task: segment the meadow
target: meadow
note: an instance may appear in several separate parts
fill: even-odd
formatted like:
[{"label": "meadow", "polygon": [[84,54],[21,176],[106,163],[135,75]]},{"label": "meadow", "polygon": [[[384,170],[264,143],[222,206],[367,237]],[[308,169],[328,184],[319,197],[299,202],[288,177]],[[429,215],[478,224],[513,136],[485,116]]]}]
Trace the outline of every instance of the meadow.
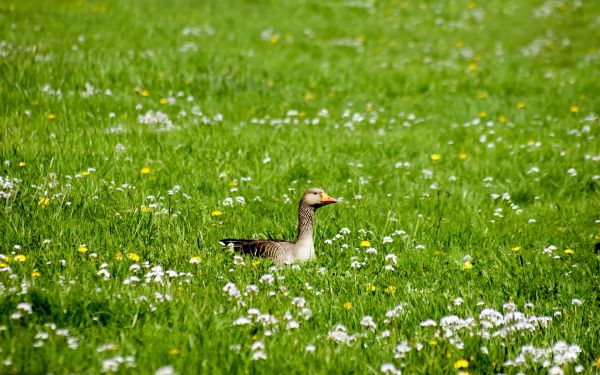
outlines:
[{"label": "meadow", "polygon": [[[600,260],[593,246],[600,241],[600,2],[583,0],[390,1],[360,0],[305,1],[0,0],[0,373],[54,374],[339,373],[405,374],[500,373],[596,374],[600,366]],[[341,201],[316,212],[316,259],[278,267],[270,261],[234,254],[218,245],[221,238],[295,238],[299,196],[309,187],[319,187]]]}]

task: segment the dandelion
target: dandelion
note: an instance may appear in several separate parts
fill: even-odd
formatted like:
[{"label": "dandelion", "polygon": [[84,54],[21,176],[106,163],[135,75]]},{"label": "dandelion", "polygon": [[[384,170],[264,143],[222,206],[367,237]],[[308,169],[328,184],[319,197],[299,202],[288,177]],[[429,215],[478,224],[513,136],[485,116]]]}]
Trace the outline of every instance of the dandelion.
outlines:
[{"label": "dandelion", "polygon": [[152,211],[152,207],[146,206],[142,206],[141,208],[141,212],[144,213],[148,213]]},{"label": "dandelion", "polygon": [[50,121],[54,120],[55,118],[56,120],[56,115],[51,113],[50,112],[47,116],[47,119]]},{"label": "dandelion", "polygon": [[508,120],[507,116],[506,116],[502,114],[498,117],[498,121],[503,124],[507,122]]},{"label": "dandelion", "polygon": [[488,117],[487,116],[487,112],[485,111],[480,111],[479,113],[479,117],[482,118]]},{"label": "dandelion", "polygon": [[140,171],[140,173],[144,175],[152,173],[151,172],[151,171],[150,167],[146,166],[144,166]]},{"label": "dandelion", "polygon": [[516,253],[520,252],[521,251],[521,247],[520,246],[516,246],[511,249],[511,250]]},{"label": "dandelion", "polygon": [[168,99],[166,98],[161,98],[159,101],[159,103],[163,105],[168,104]]},{"label": "dandelion", "polygon": [[469,63],[467,67],[469,69],[467,70],[473,71],[477,70],[477,64],[473,62],[471,63]]},{"label": "dandelion", "polygon": [[369,283],[366,288],[367,292],[375,292],[377,289],[378,288],[374,285]]},{"label": "dandelion", "polygon": [[86,244],[83,244],[79,245],[79,246],[77,250],[78,252],[83,254],[87,252],[88,250],[88,248]]},{"label": "dandelion", "polygon": [[360,242],[360,246],[363,247],[369,247],[371,246],[370,241],[366,240],[363,240]]},{"label": "dandelion", "polygon": [[316,95],[310,92],[306,92],[304,95],[304,100],[306,101],[310,101],[315,99],[316,97]]},{"label": "dandelion", "polygon": [[21,161],[18,163],[19,167],[24,167],[26,166],[26,162],[22,161]]},{"label": "dandelion", "polygon": [[575,253],[574,250],[573,250],[569,248],[567,249],[565,249],[564,252],[565,254],[572,255]]},{"label": "dandelion", "polygon": [[26,261],[27,259],[27,257],[26,256],[22,254],[18,254],[13,258],[15,262],[17,262],[21,263]]},{"label": "dandelion", "polygon": [[595,366],[598,368],[600,368],[600,357],[599,357],[597,358],[596,358],[595,362]]},{"label": "dandelion", "polygon": [[352,307],[352,303],[350,302],[345,302],[343,305],[343,306],[346,310],[350,310]]},{"label": "dandelion", "polygon": [[219,210],[214,210],[211,212],[211,216],[215,217],[223,215],[221,214],[223,213]]},{"label": "dandelion", "polygon": [[192,256],[189,261],[190,264],[196,264],[200,263],[201,259],[199,256]]},{"label": "dandelion", "polygon": [[39,278],[41,275],[42,274],[38,271],[33,271],[31,275],[34,278]]},{"label": "dandelion", "polygon": [[140,260],[140,256],[136,253],[129,253],[127,256],[127,258],[133,261],[138,262]]},{"label": "dandelion", "polygon": [[459,158],[459,159],[463,160],[467,160],[468,156],[465,152],[459,152],[458,156]]},{"label": "dandelion", "polygon": [[181,351],[178,347],[174,347],[170,349],[169,350],[169,354],[172,356],[178,356],[181,352]]},{"label": "dandelion", "polygon": [[432,161],[436,162],[441,160],[441,155],[437,153],[433,154],[432,154],[430,158],[431,158]]},{"label": "dandelion", "polygon": [[571,113],[578,113],[579,111],[579,107],[576,105],[571,105],[569,109]]},{"label": "dandelion", "polygon": [[454,364],[454,368],[456,369],[467,368],[469,363],[468,362],[468,361],[464,359],[459,359],[461,360],[457,360]]},{"label": "dandelion", "polygon": [[523,101],[519,101],[517,104],[517,109],[520,109],[521,110],[525,108],[526,106],[524,102]]},{"label": "dandelion", "polygon": [[437,340],[433,339],[431,339],[429,343],[431,347],[432,346],[436,346],[438,344]]},{"label": "dandelion", "polygon": [[465,261],[463,268],[466,270],[470,270],[474,267],[472,263],[468,261],[466,263]]},{"label": "dandelion", "polygon": [[391,285],[390,285],[385,288],[385,292],[389,294],[395,294],[397,288],[395,286]]},{"label": "dandelion", "polygon": [[477,93],[477,97],[480,99],[485,99],[487,97],[487,93],[485,91],[479,90]]},{"label": "dandelion", "polygon": [[150,94],[148,90],[144,89],[145,90],[141,90],[140,94],[144,97],[148,97]]}]

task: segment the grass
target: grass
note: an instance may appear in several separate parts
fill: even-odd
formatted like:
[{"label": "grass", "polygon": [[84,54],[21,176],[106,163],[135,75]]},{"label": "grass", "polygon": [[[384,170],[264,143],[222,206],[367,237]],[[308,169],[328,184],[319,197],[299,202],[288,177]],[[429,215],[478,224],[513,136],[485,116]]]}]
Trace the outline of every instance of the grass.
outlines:
[{"label": "grass", "polygon": [[[400,369],[406,373],[595,372],[600,364],[600,263],[592,248],[600,241],[598,51],[600,3],[569,1],[471,2],[332,1],[328,2],[56,1],[0,2],[0,192],[0,373],[378,373]],[[305,189],[316,185],[343,202],[318,210],[315,238],[318,258],[302,264],[276,267],[269,261],[235,257],[218,246],[219,238],[295,238],[297,201]]]}]

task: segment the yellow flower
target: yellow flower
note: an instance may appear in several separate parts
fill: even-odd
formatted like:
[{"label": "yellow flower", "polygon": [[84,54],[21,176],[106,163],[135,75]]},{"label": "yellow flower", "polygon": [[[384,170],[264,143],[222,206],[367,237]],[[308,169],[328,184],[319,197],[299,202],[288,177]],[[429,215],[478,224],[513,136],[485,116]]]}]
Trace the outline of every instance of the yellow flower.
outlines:
[{"label": "yellow flower", "polygon": [[479,113],[479,117],[483,118],[487,117],[487,112],[485,111],[480,111]]},{"label": "yellow flower", "polygon": [[115,259],[119,261],[123,260],[123,258],[124,258],[122,253],[120,252],[119,252],[115,255]]},{"label": "yellow flower", "polygon": [[33,271],[31,275],[34,278],[39,278],[41,275],[42,274],[38,271]]},{"label": "yellow flower", "polygon": [[139,93],[144,97],[148,97],[150,95],[148,90],[144,90],[146,89],[143,90]]},{"label": "yellow flower", "polygon": [[200,263],[201,259],[199,256],[192,256],[189,261],[190,264],[196,264]]},{"label": "yellow flower", "polygon": [[222,214],[223,213],[219,210],[215,210],[211,212],[211,216],[221,216]]},{"label": "yellow flower", "polygon": [[48,206],[50,201],[49,200],[49,199],[44,197],[39,200],[38,205],[43,206],[41,207],[45,207]]},{"label": "yellow flower", "polygon": [[519,252],[520,252],[521,248],[520,246],[516,246],[511,249],[511,250],[516,253]]},{"label": "yellow flower", "polygon": [[377,289],[378,288],[374,285],[369,283],[367,286],[367,292],[375,292]]},{"label": "yellow flower", "polygon": [[569,255],[573,255],[575,253],[574,250],[570,249],[569,247],[568,249],[564,250],[564,253]]},{"label": "yellow flower", "polygon": [[19,167],[23,167],[26,166],[26,162],[22,161],[21,161],[18,163]]},{"label": "yellow flower", "polygon": [[276,44],[279,40],[279,36],[275,35],[273,35],[272,37],[271,35],[270,41],[272,44]]},{"label": "yellow flower", "polygon": [[138,262],[140,260],[140,256],[136,253],[130,253],[127,255],[128,259],[129,259],[133,261]]},{"label": "yellow flower", "polygon": [[468,9],[472,9],[476,8],[476,4],[475,1],[469,1],[467,5]]},{"label": "yellow flower", "polygon": [[19,254],[15,256],[14,259],[15,262],[24,262],[28,259],[27,258],[26,256],[22,254]]},{"label": "yellow flower", "polygon": [[304,94],[304,100],[306,101],[310,101],[315,99],[316,97],[315,93],[307,92]]},{"label": "yellow flower", "polygon": [[525,104],[523,101],[521,101],[517,103],[517,108],[520,109],[524,109],[526,105]]},{"label": "yellow flower", "polygon": [[467,262],[464,263],[464,269],[466,270],[470,270],[474,267],[471,263],[467,261]]},{"label": "yellow flower", "polygon": [[469,63],[468,65],[468,69],[471,71],[473,71],[477,70],[477,64],[475,63]]},{"label": "yellow flower", "polygon": [[78,252],[83,254],[87,252],[88,250],[88,248],[86,244],[82,244],[81,246],[80,244],[77,250]]},{"label": "yellow flower", "polygon": [[50,112],[47,116],[47,119],[50,121],[54,120],[55,118],[56,120],[56,115],[51,113]]},{"label": "yellow flower", "polygon": [[150,174],[151,172],[151,171],[150,167],[146,166],[144,166],[140,171],[141,174]]},{"label": "yellow flower", "polygon": [[462,160],[466,160],[468,157],[468,155],[464,152],[459,152],[458,157]]},{"label": "yellow flower", "polygon": [[86,176],[90,175],[90,172],[86,170],[84,171],[82,171],[81,174],[82,176]]},{"label": "yellow flower", "polygon": [[431,339],[429,343],[431,347],[432,346],[436,346],[438,342],[436,341],[438,340],[432,339]]},{"label": "yellow flower", "polygon": [[8,264],[6,263],[0,263],[0,269],[3,269],[8,267]]},{"label": "yellow flower", "polygon": [[252,266],[255,268],[259,266],[261,262],[260,258],[252,261]]},{"label": "yellow flower", "polygon": [[352,303],[350,302],[345,302],[343,305],[344,308],[348,310],[352,308]]},{"label": "yellow flower", "polygon": [[230,187],[236,187],[238,185],[238,181],[236,180],[232,180],[229,184]]},{"label": "yellow flower", "polygon": [[164,105],[167,104],[168,104],[168,99],[164,98],[161,98],[159,101],[159,103]]},{"label": "yellow flower", "polygon": [[392,285],[390,285],[385,288],[385,292],[389,294],[394,294],[396,291],[396,287]]},{"label": "yellow flower", "polygon": [[456,369],[467,368],[469,364],[467,360],[465,359],[459,359],[461,360],[457,360],[454,364],[454,368]]},{"label": "yellow flower", "polygon": [[485,99],[487,97],[487,93],[485,91],[479,90],[477,93],[477,97],[480,99]]},{"label": "yellow flower", "polygon": [[578,113],[579,111],[579,107],[576,105],[571,105],[569,110],[570,110],[571,113]]},{"label": "yellow flower", "polygon": [[141,212],[144,213],[146,213],[151,212],[152,208],[147,206],[142,206],[141,208]]},{"label": "yellow flower", "polygon": [[455,42],[455,46],[460,49],[460,48],[464,47],[464,41],[459,39]]},{"label": "yellow flower", "polygon": [[595,366],[598,368],[600,368],[600,357],[599,357],[597,358],[596,358],[595,362]]},{"label": "yellow flower", "polygon": [[370,247],[371,245],[369,241],[367,240],[362,240],[360,243],[360,247]]},{"label": "yellow flower", "polygon": [[500,123],[506,123],[508,120],[507,116],[506,116],[502,114],[502,115],[499,116],[498,119]]},{"label": "yellow flower", "polygon": [[181,351],[178,347],[174,347],[170,349],[169,352],[170,355],[175,356],[179,355],[181,352]]},{"label": "yellow flower", "polygon": [[433,154],[432,154],[430,158],[431,158],[432,161],[436,162],[441,160],[441,155],[437,153]]}]

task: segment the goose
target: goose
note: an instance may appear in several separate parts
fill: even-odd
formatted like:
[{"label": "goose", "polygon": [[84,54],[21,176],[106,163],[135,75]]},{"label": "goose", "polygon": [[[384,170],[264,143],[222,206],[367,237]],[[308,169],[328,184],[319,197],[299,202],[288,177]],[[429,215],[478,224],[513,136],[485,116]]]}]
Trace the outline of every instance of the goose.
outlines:
[{"label": "goose", "polygon": [[315,252],[313,238],[313,228],[315,211],[319,208],[337,202],[337,200],[329,196],[322,190],[318,188],[309,188],[303,195],[299,203],[298,216],[298,232],[296,240],[294,242],[282,240],[255,240],[223,239],[219,241],[221,245],[227,247],[232,247],[234,250],[243,254],[269,258],[279,265],[291,262],[309,260],[315,256]]}]

